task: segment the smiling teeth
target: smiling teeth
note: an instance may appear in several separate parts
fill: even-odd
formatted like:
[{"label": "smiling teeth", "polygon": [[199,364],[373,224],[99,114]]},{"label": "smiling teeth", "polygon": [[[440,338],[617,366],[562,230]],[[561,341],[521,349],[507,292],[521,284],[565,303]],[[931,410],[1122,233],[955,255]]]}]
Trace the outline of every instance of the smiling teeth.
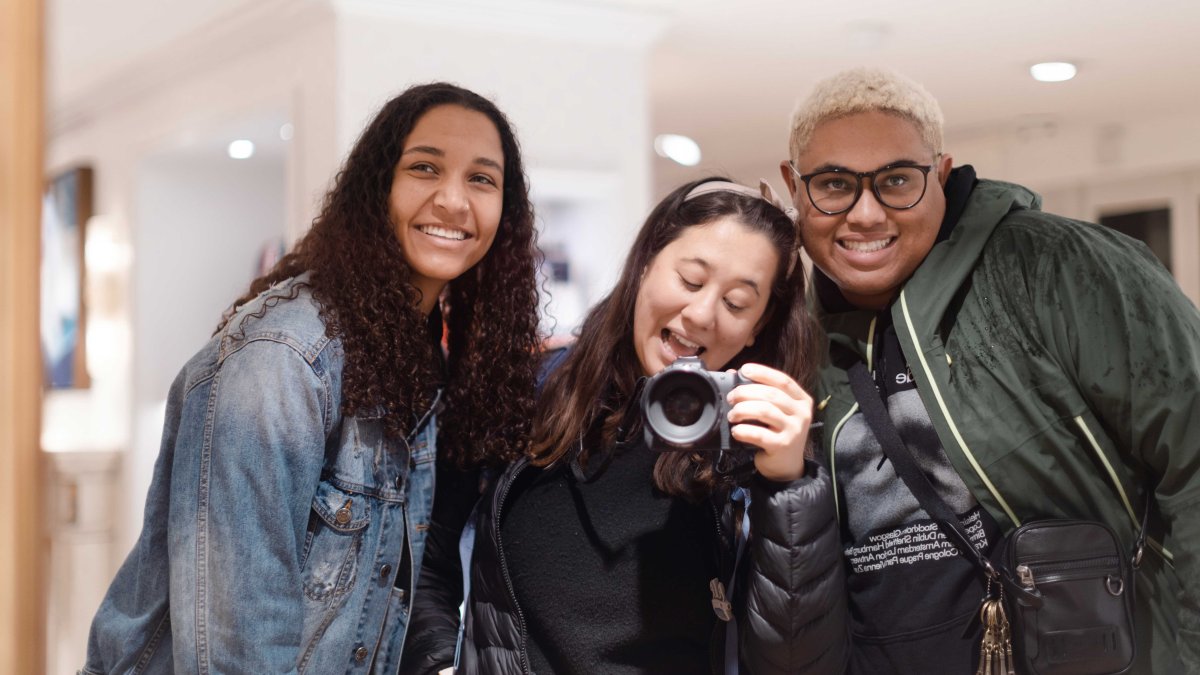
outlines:
[{"label": "smiling teeth", "polygon": [[[706,348],[698,343],[693,342],[682,337],[677,333],[667,328],[663,328],[660,336],[662,341],[672,352],[678,356],[699,356],[705,352]],[[683,353],[685,352],[692,352],[691,354]]]},{"label": "smiling teeth", "polygon": [[891,238],[868,241],[854,241],[844,240],[840,242],[843,247],[851,251],[868,253],[881,250],[891,244],[895,238]]},{"label": "smiling teeth", "polygon": [[455,240],[462,240],[466,238],[466,234],[464,232],[436,226],[418,226],[419,231],[429,235],[441,238]]}]

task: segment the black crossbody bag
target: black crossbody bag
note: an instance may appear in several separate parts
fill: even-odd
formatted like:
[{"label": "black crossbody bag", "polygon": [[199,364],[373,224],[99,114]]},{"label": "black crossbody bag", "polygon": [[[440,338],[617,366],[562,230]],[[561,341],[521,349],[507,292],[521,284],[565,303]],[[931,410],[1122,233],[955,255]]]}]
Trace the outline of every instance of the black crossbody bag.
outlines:
[{"label": "black crossbody bag", "polygon": [[861,361],[849,370],[850,384],[866,420],[895,471],[951,543],[982,572],[988,586],[979,615],[984,631],[977,675],[1119,675],[1130,672],[1137,652],[1133,618],[1135,577],[1144,550],[1147,508],[1131,555],[1125,556],[1113,531],[1101,522],[1071,519],[1051,519],[1026,522],[999,542],[991,559],[975,548],[957,515],[937,493],[896,430],[873,379]]}]

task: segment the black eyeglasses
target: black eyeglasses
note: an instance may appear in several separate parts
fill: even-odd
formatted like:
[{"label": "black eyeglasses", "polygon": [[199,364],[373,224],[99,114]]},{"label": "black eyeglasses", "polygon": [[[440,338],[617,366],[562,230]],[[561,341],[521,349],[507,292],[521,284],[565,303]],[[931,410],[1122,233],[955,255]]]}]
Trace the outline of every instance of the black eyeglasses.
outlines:
[{"label": "black eyeglasses", "polygon": [[805,183],[807,195],[815,208],[827,215],[841,214],[853,208],[862,194],[864,179],[870,179],[872,192],[881,204],[892,209],[902,210],[912,208],[920,202],[926,191],[928,174],[934,165],[915,165],[907,164],[889,165],[870,172],[855,172],[838,169],[823,171],[802,175],[789,160],[788,165],[797,178]]}]

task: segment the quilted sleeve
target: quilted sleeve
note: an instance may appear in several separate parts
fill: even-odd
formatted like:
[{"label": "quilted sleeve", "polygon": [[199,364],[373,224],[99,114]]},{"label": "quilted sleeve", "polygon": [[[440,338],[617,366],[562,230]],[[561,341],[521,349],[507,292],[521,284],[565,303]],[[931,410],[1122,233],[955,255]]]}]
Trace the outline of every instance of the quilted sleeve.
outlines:
[{"label": "quilted sleeve", "polygon": [[806,476],[789,483],[775,483],[756,476],[751,486],[749,564],[745,580],[746,596],[739,617],[740,658],[747,672],[757,675],[773,673],[808,674],[844,673],[849,651],[849,637],[842,555],[829,472],[811,458],[807,463]]}]

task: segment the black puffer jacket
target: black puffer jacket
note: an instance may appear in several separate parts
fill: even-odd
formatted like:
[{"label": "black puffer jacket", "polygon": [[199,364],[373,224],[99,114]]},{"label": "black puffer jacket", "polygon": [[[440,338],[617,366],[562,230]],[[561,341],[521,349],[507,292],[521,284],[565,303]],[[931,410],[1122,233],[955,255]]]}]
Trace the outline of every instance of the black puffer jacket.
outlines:
[{"label": "black puffer jacket", "polygon": [[[807,476],[786,485],[755,478],[751,483],[750,521],[752,533],[733,605],[739,624],[739,654],[745,673],[831,674],[843,672],[848,651],[847,621],[841,550],[828,472],[815,461],[808,461]],[[537,471],[524,459],[510,467],[480,500],[471,574],[471,596],[468,601],[459,675],[513,675],[529,673],[523,618],[514,595],[500,537],[499,516],[505,507],[510,488],[523,471]],[[436,526],[429,536],[401,672],[407,674],[433,673],[452,664],[457,635],[457,608],[463,594],[457,541],[452,528]],[[721,532],[732,532],[732,508],[723,508]],[[714,649],[713,673],[723,672],[722,649]],[[727,558],[723,567],[732,568],[733,547],[726,541],[720,548]]]}]

